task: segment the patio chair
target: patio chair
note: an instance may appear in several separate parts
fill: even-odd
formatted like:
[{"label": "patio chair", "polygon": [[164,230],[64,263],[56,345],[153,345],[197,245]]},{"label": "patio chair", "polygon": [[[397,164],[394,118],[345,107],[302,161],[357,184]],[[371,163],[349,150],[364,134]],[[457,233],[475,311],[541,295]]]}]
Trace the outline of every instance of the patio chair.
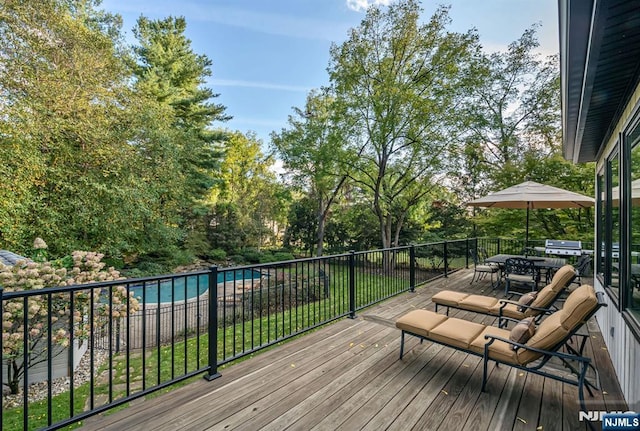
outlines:
[{"label": "patio chair", "polygon": [[578,283],[578,285],[582,284],[582,276],[587,276],[591,274],[591,266],[592,260],[591,256],[586,254],[582,254],[578,259],[575,264],[576,272],[577,272],[577,276],[573,283]]},{"label": "patio chair", "polygon": [[525,256],[525,257],[532,256],[537,257],[541,255],[534,247],[524,247],[521,251],[520,255],[521,254]]},{"label": "patio chair", "polygon": [[500,278],[499,274],[498,275],[495,284],[493,278],[493,274],[498,273],[500,270],[499,264],[486,262],[485,261],[488,257],[486,250],[482,248],[477,248],[477,250],[473,249],[469,249],[469,253],[474,263],[474,273],[470,285],[475,281],[479,281],[485,278],[487,274],[490,274],[491,283],[491,287],[494,288],[498,285]]},{"label": "patio chair", "polygon": [[[451,317],[423,309],[410,311],[396,321],[396,327],[401,330],[400,360],[403,358],[405,334],[454,348],[483,358],[483,373],[481,390],[485,392],[488,375],[488,362],[492,361],[577,386],[581,409],[587,412],[584,400],[584,386],[592,394],[590,387],[597,388],[593,383],[587,381],[586,376],[591,360],[583,355],[584,342],[577,350],[567,343],[576,333],[596,312],[599,308],[606,305],[602,292],[596,293],[591,285],[582,285],[568,296],[562,309],[556,311],[543,320],[537,328],[531,318],[523,320],[511,330],[481,324]],[[572,374],[553,373],[543,367],[553,358],[558,358],[569,370]],[[596,370],[595,381],[597,385],[598,378]],[[566,352],[559,350],[565,345]]]},{"label": "patio chair", "polygon": [[474,295],[466,293],[448,290],[441,291],[433,295],[432,301],[435,305],[436,313],[440,307],[446,307],[446,313],[448,317],[450,308],[460,309],[488,315],[498,316],[500,327],[507,323],[503,317],[520,320],[530,316],[539,320],[544,315],[554,311],[553,305],[565,288],[569,286],[577,275],[573,266],[568,264],[557,270],[551,282],[534,295],[530,294],[522,295],[519,301],[507,299],[499,299],[492,296]]},{"label": "patio chair", "polygon": [[511,283],[518,283],[532,286],[531,287],[531,292],[536,290],[539,277],[539,273],[533,261],[525,258],[507,258],[504,267],[505,291],[505,296],[508,295],[511,288]]}]

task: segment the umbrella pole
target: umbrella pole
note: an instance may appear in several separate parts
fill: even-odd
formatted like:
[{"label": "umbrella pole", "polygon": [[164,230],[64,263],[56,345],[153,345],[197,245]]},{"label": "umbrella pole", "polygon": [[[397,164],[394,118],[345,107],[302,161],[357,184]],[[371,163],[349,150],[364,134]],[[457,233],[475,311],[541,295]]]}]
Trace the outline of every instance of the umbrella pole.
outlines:
[{"label": "umbrella pole", "polygon": [[525,247],[524,245],[525,251],[528,247],[528,243],[529,227],[529,207],[530,203],[528,202],[527,201],[526,218],[526,228]]}]

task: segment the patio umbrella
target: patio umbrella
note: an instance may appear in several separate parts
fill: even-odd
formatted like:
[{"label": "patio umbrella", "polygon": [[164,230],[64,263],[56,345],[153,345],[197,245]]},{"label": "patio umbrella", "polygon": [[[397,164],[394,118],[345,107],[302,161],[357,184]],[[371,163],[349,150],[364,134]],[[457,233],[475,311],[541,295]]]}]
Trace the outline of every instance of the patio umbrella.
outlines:
[{"label": "patio umbrella", "polygon": [[[640,179],[636,179],[631,182],[631,205],[636,207],[640,205]],[[620,197],[620,190],[619,186],[617,186],[612,188],[612,202],[613,206],[618,206]],[[602,197],[604,201],[605,196],[603,192]]]},{"label": "patio umbrella", "polygon": [[467,205],[476,207],[497,208],[526,208],[527,212],[526,219],[526,238],[525,247],[528,242],[529,220],[529,210],[541,208],[582,208],[594,206],[596,201],[593,198],[577,193],[531,181],[527,181],[520,184],[490,194],[481,198],[468,202]]}]

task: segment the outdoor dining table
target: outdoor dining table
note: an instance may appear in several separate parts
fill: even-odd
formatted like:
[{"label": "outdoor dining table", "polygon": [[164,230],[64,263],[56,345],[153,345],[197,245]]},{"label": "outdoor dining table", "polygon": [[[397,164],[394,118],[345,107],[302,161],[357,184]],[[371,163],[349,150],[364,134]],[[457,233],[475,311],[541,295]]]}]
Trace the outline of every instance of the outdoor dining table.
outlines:
[{"label": "outdoor dining table", "polygon": [[548,282],[553,271],[558,269],[565,265],[567,261],[565,258],[557,258],[533,256],[502,254],[498,254],[485,259],[485,262],[490,263],[497,263],[502,269],[507,259],[512,258],[521,258],[533,261],[535,266],[539,273],[545,270],[545,280]]}]

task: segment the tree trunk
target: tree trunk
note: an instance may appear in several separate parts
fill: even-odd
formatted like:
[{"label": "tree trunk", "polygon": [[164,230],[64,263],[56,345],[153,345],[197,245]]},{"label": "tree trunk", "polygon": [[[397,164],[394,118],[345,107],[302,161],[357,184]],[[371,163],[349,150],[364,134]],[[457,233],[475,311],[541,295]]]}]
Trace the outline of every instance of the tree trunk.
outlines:
[{"label": "tree trunk", "polygon": [[19,368],[15,360],[9,360],[7,364],[7,384],[10,390],[11,394],[15,395],[19,393],[20,381],[20,377]]},{"label": "tree trunk", "polygon": [[318,229],[317,236],[316,251],[316,255],[319,257],[323,255],[323,248],[325,229],[326,216],[326,212],[321,211],[318,220]]}]

